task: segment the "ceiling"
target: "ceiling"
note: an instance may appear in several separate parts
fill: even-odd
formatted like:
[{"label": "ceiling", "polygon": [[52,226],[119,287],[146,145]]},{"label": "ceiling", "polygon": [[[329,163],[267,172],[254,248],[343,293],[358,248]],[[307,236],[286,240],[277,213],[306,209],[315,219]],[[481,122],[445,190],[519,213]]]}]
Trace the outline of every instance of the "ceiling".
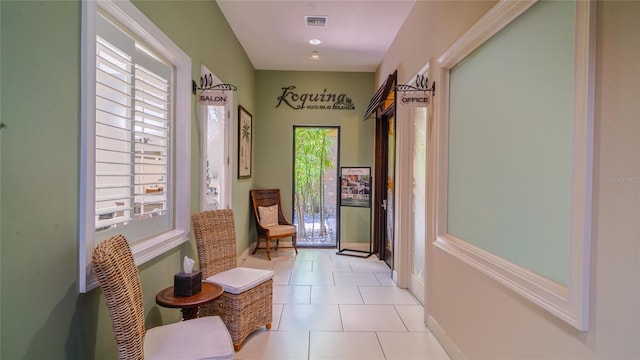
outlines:
[{"label": "ceiling", "polygon": [[[283,1],[261,0],[217,0],[218,5],[248,56],[253,66],[258,70],[327,71],[374,72],[382,60],[414,4],[416,0],[367,0],[363,1],[341,0],[295,0]],[[326,27],[306,26],[305,16],[327,16]],[[318,45],[311,45],[308,41],[312,39],[318,39],[323,42]],[[317,51],[320,59],[311,59],[312,51]]]}]

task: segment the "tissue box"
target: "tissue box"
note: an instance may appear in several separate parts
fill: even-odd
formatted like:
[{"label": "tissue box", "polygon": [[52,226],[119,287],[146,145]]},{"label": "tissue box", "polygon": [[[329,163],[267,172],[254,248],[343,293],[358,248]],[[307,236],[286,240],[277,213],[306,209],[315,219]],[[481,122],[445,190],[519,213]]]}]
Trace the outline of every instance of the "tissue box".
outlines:
[{"label": "tissue box", "polygon": [[191,296],[201,291],[202,273],[201,271],[196,271],[188,274],[186,273],[178,273],[174,275],[174,296],[182,297]]}]

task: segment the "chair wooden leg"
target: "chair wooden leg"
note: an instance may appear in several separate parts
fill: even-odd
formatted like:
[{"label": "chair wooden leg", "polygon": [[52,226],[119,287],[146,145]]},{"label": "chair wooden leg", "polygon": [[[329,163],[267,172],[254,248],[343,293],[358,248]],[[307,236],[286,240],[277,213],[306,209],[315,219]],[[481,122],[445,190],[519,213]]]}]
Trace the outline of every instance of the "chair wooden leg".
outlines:
[{"label": "chair wooden leg", "polygon": [[292,238],[292,246],[294,247],[296,255],[297,253],[298,255],[297,243],[297,239],[296,235],[293,235]]},{"label": "chair wooden leg", "polygon": [[234,344],[234,350],[237,352],[241,349],[241,345],[243,344]]},{"label": "chair wooden leg", "polygon": [[257,240],[256,245],[252,253],[252,255],[255,254],[259,247],[260,242],[260,238],[258,236]]},{"label": "chair wooden leg", "polygon": [[269,330],[271,329],[272,325],[273,324],[269,323],[265,325],[266,329]]},{"label": "chair wooden leg", "polygon": [[267,236],[266,243],[266,252],[268,260],[271,261],[270,250],[270,241],[268,237]]}]

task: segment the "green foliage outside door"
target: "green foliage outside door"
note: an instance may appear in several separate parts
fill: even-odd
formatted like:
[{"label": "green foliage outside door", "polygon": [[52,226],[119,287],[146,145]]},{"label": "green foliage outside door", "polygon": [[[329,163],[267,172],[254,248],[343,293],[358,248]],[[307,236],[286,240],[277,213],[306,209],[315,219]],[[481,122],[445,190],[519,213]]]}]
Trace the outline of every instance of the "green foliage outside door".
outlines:
[{"label": "green foliage outside door", "polygon": [[310,127],[294,126],[294,199],[293,220],[298,229],[298,246],[335,247],[337,242],[338,214],[337,200],[338,190],[339,127]]}]

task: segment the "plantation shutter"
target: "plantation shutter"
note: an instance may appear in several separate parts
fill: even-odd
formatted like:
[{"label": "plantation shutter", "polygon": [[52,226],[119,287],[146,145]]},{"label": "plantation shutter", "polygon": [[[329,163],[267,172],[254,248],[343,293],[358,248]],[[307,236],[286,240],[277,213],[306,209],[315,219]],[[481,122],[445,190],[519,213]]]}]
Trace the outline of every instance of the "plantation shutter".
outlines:
[{"label": "plantation shutter", "polygon": [[170,228],[172,224],[171,193],[169,186],[171,182],[170,164],[171,138],[171,90],[172,68],[146,49],[128,34],[102,16],[98,16],[96,46],[96,161],[95,202],[96,210],[95,227],[101,238],[106,238],[116,232],[131,238],[142,238],[154,235]]}]

